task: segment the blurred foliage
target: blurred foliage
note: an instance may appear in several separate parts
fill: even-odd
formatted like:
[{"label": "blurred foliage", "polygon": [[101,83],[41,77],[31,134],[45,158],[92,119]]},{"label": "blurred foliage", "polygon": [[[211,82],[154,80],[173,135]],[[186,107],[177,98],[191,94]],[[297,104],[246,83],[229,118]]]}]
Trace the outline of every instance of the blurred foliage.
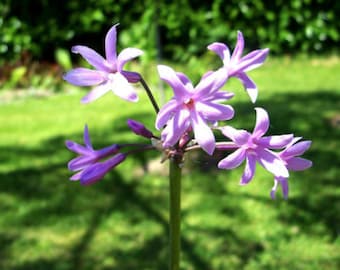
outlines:
[{"label": "blurred foliage", "polygon": [[217,40],[227,43],[233,46],[236,39],[236,30],[241,30],[245,35],[248,47],[269,47],[274,53],[299,52],[325,52],[336,48],[340,38],[340,22],[335,15],[340,13],[340,2],[328,0],[277,0],[271,1],[233,0],[227,1],[219,0],[209,1],[179,0],[174,1],[162,0],[157,1],[99,0],[88,0],[84,1],[72,0],[23,0],[19,1],[3,0],[0,4],[0,57],[4,60],[17,60],[26,51],[35,59],[53,59],[55,52],[58,48],[68,48],[74,44],[84,44],[98,49],[102,49],[104,35],[109,27],[113,24],[119,22],[121,26],[120,46],[131,46],[141,48],[147,52],[144,58],[146,61],[157,56],[162,56],[179,61],[186,61],[193,55],[203,53],[208,44]]}]

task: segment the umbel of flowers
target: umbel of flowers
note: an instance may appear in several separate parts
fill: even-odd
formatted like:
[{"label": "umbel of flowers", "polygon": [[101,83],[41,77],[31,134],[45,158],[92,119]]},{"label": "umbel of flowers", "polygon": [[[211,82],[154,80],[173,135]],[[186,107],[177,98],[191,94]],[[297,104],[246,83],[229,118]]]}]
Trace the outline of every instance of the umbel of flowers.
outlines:
[{"label": "umbel of flowers", "polygon": [[[76,173],[69,179],[78,180],[84,185],[92,184],[100,180],[111,170],[120,164],[131,154],[142,151],[156,150],[163,152],[162,156],[168,158],[170,163],[170,254],[170,269],[179,269],[179,224],[180,180],[183,157],[187,151],[201,149],[208,155],[213,155],[215,150],[225,151],[225,156],[216,166],[222,170],[230,170],[246,163],[240,181],[240,185],[246,185],[253,179],[257,162],[273,175],[274,185],[269,195],[274,199],[277,189],[281,186],[284,198],[288,198],[288,180],[290,171],[304,170],[312,166],[312,161],[299,157],[310,147],[311,141],[303,141],[301,137],[297,137],[292,134],[274,135],[266,135],[270,122],[268,114],[264,108],[255,107],[256,121],[252,132],[230,126],[227,121],[234,117],[234,108],[226,103],[234,97],[233,93],[222,90],[229,78],[235,77],[240,80],[252,103],[256,102],[258,90],[254,81],[248,76],[247,72],[262,65],[268,55],[269,49],[258,49],[243,56],[244,40],[241,32],[237,32],[237,42],[232,54],[225,44],[217,42],[211,44],[206,47],[215,53],[222,61],[220,69],[206,72],[195,86],[186,75],[164,65],[158,65],[157,69],[160,78],[172,88],[173,96],[160,110],[150,89],[141,74],[123,69],[127,62],[143,54],[141,50],[134,48],[127,48],[116,54],[117,25],[113,25],[105,36],[105,58],[90,48],[80,45],[72,47],[72,52],[80,54],[93,68],[76,68],[64,74],[64,79],[72,84],[80,86],[93,86],[92,90],[81,99],[82,104],[92,102],[111,91],[120,98],[132,102],[138,102],[138,96],[133,84],[140,83],[146,92],[156,113],[155,126],[158,133],[153,132],[141,123],[128,118],[127,124],[132,132],[147,139],[145,144],[113,144],[102,149],[95,150],[91,143],[88,127],[84,128],[84,145],[71,141],[66,142],[67,148],[79,155],[68,163],[68,169]],[[223,133],[225,140],[216,142],[215,133]]]}]

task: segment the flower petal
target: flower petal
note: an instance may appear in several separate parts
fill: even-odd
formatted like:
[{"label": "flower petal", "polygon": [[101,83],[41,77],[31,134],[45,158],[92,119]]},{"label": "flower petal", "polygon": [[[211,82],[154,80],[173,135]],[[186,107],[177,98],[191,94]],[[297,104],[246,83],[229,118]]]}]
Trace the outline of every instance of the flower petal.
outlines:
[{"label": "flower petal", "polygon": [[287,168],[290,170],[295,171],[299,171],[307,169],[311,167],[313,163],[312,162],[312,161],[302,158],[299,157],[296,157],[286,160],[287,164]]},{"label": "flower petal", "polygon": [[76,158],[75,158],[68,162],[68,169],[71,171],[78,171],[83,169],[93,164],[98,161],[98,157],[95,154],[91,153],[90,155],[84,156],[79,156]]},{"label": "flower petal", "polygon": [[169,119],[173,116],[179,105],[175,99],[172,99],[164,105],[158,113],[157,116],[155,124],[155,126],[158,130],[164,127]]},{"label": "flower petal", "polygon": [[181,101],[186,98],[187,95],[191,93],[188,91],[182,81],[173,69],[167,66],[163,65],[158,65],[157,69],[161,79],[163,80],[171,86],[174,92],[175,98],[180,101]]},{"label": "flower petal", "polygon": [[256,100],[258,95],[258,90],[256,84],[252,81],[248,75],[242,72],[236,75],[237,78],[240,79],[244,87],[252,102],[255,103]]},{"label": "flower petal", "polygon": [[130,85],[128,81],[123,75],[119,73],[114,73],[116,74],[110,74],[111,88],[112,91],[118,96],[125,100],[132,102],[136,102],[138,101],[138,97],[135,89]]},{"label": "flower petal", "polygon": [[250,137],[250,133],[245,130],[238,130],[230,126],[220,127],[221,132],[227,137],[231,139],[233,141],[239,146],[241,146],[247,143]]},{"label": "flower petal", "polygon": [[206,120],[211,121],[230,120],[234,115],[234,111],[232,107],[230,105],[218,104],[211,102],[205,102],[201,101],[203,102],[196,102],[196,110],[201,113],[201,114]]},{"label": "flower petal", "polygon": [[93,101],[97,99],[105,94],[109,91],[110,91],[111,87],[111,83],[110,82],[106,82],[106,83],[99,85],[91,90],[88,94],[81,99],[81,102],[85,104]]},{"label": "flower petal", "polygon": [[176,72],[176,73],[178,77],[186,87],[188,89],[192,90],[194,89],[191,81],[190,80],[184,73],[180,72]]},{"label": "flower petal", "polygon": [[281,157],[284,158],[292,157],[301,155],[307,150],[308,150],[311,145],[311,141],[304,141],[297,143],[289,147],[288,147],[283,151],[280,154]]},{"label": "flower petal", "polygon": [[221,59],[222,60],[224,65],[228,64],[230,60],[230,52],[228,48],[225,44],[217,42],[210,44],[207,48],[212,51],[216,53]]},{"label": "flower petal", "polygon": [[208,96],[209,97],[204,98],[204,101],[208,101],[219,102],[224,101],[230,99],[234,96],[234,93],[230,92],[222,91],[217,91]]},{"label": "flower petal", "polygon": [[69,71],[65,74],[63,75],[63,79],[70,83],[74,85],[81,86],[89,86],[96,85],[102,83],[106,80],[106,77],[104,73],[100,71],[88,69],[86,68],[76,68]]},{"label": "flower petal", "polygon": [[112,26],[107,33],[105,39],[105,51],[106,59],[110,64],[114,64],[115,63],[117,58],[116,47],[117,32],[116,29],[117,24],[113,26]]},{"label": "flower petal", "polygon": [[84,142],[86,147],[89,149],[93,150],[93,149],[90,138],[89,133],[88,127],[89,126],[85,125],[84,130],[84,135],[83,133],[84,138]]},{"label": "flower petal", "polygon": [[65,143],[66,147],[71,151],[81,155],[86,155],[92,152],[91,151],[91,150],[86,147],[79,144],[75,142],[68,140]]},{"label": "flower petal", "polygon": [[244,172],[241,178],[240,184],[243,185],[245,185],[249,183],[252,179],[255,173],[256,167],[256,159],[255,155],[249,154],[251,155],[247,155],[246,160],[246,164]]},{"label": "flower petal", "polygon": [[275,177],[274,181],[274,185],[270,193],[271,198],[274,200],[277,189],[279,185],[281,186],[284,198],[284,199],[288,199],[288,191],[289,193],[288,184],[288,179],[283,177]]},{"label": "flower petal", "polygon": [[235,46],[234,50],[231,57],[231,63],[229,64],[235,65],[239,60],[240,59],[243,52],[244,46],[244,39],[243,35],[241,31],[238,31],[237,34],[237,42]]},{"label": "flower petal", "polygon": [[216,71],[209,74],[204,77],[202,77],[200,81],[195,88],[195,92],[193,96],[193,99],[198,99],[209,98],[212,94],[220,89],[226,82],[228,78],[228,76],[227,72],[223,69],[220,69]]},{"label": "flower petal", "polygon": [[259,138],[264,135],[267,131],[269,127],[269,117],[267,112],[262,108],[257,107],[256,109],[255,107],[256,113],[256,122],[255,127],[253,131],[253,137],[258,138]]},{"label": "flower petal", "polygon": [[267,136],[263,137],[258,140],[258,144],[266,148],[278,149],[286,147],[288,145],[289,145],[293,138],[293,134],[284,134],[286,135],[281,135]]},{"label": "flower petal", "polygon": [[117,71],[120,72],[123,68],[124,65],[129,61],[143,54],[143,51],[139,49],[133,48],[124,48],[126,49],[122,50],[118,56],[117,61]]},{"label": "flower petal", "polygon": [[223,169],[233,169],[239,166],[244,160],[246,156],[246,151],[242,148],[240,148],[235,151],[227,156],[227,157],[221,160],[218,164],[218,168]]},{"label": "flower petal", "polygon": [[190,113],[191,118],[191,122],[195,138],[198,143],[202,148],[202,149],[210,155],[212,155],[214,151],[215,147],[215,138],[213,133],[210,127],[207,125],[203,119],[199,114],[199,113],[194,110],[191,110]]},{"label": "flower petal", "polygon": [[278,155],[271,151],[267,149],[263,149],[259,148],[256,151],[257,155],[257,159],[260,164],[267,170],[273,174],[277,177],[288,177],[289,173],[284,163],[278,156]]},{"label": "flower petal", "polygon": [[106,60],[100,55],[95,51],[87,46],[77,45],[78,46],[73,46],[71,50],[73,53],[77,53],[81,55],[87,62],[98,70],[109,72],[110,70],[105,64]]},{"label": "flower petal", "polygon": [[188,121],[189,113],[187,110],[181,110],[176,113],[162,133],[162,138],[164,139],[163,146],[166,147],[172,146],[176,144],[184,133],[186,132],[189,126],[190,122]]},{"label": "flower petal", "polygon": [[244,72],[249,71],[258,67],[262,65],[266,58],[269,52],[269,49],[263,49],[259,50],[256,50],[251,52],[242,58],[237,65],[233,70],[234,75],[235,74],[239,72]]}]

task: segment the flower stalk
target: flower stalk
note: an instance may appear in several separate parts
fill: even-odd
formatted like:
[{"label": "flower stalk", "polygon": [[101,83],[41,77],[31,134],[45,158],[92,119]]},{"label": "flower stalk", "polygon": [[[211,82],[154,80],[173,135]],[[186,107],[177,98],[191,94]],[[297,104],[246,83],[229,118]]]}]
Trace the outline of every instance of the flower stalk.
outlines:
[{"label": "flower stalk", "polygon": [[169,228],[169,270],[179,270],[180,262],[180,251],[181,247],[180,238],[180,231],[181,215],[180,211],[181,205],[181,180],[182,170],[180,165],[182,161],[175,158],[171,158],[169,164],[169,176],[170,196],[170,200],[169,217],[170,215]]}]

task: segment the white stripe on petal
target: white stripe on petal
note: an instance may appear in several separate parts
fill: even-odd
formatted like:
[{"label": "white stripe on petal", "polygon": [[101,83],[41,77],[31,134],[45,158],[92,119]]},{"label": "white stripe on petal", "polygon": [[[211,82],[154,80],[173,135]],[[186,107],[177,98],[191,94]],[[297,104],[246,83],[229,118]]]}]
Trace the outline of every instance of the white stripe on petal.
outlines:
[{"label": "white stripe on petal", "polygon": [[118,96],[125,100],[132,102],[136,102],[138,101],[138,97],[135,89],[130,85],[128,81],[122,74],[118,73],[114,73],[109,75],[110,82],[111,86],[111,90]]},{"label": "white stripe on petal", "polygon": [[215,147],[215,138],[213,133],[211,129],[205,122],[201,116],[196,111],[192,110],[191,112],[190,110],[191,121],[194,133],[195,138],[198,143],[202,148],[202,149],[210,155],[212,155],[214,151]]},{"label": "white stripe on petal", "polygon": [[257,159],[260,164],[267,170],[273,174],[277,177],[283,177],[288,178],[289,174],[288,170],[282,160],[274,153],[269,150],[265,149],[257,149],[256,151],[257,155]]}]

